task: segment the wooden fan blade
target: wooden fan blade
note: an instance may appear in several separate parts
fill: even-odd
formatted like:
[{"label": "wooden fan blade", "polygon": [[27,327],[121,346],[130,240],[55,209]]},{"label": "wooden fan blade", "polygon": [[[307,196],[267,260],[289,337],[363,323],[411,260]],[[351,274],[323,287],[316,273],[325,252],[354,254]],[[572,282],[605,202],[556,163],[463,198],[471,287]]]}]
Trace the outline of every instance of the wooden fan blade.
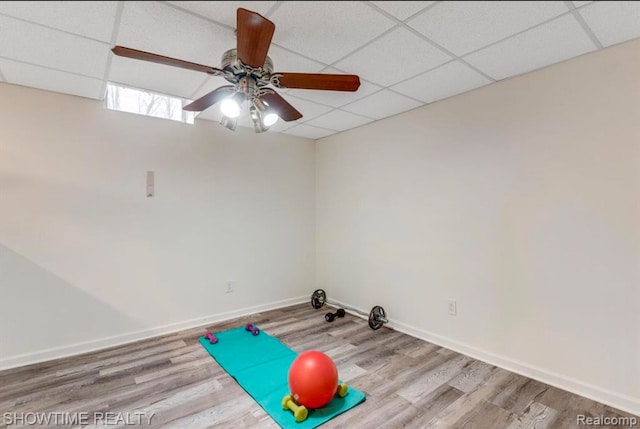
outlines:
[{"label": "wooden fan blade", "polygon": [[270,92],[262,95],[260,99],[266,102],[270,108],[272,108],[278,115],[282,119],[287,122],[296,120],[302,118],[303,115],[299,112],[290,104],[283,98],[278,94],[274,92]]},{"label": "wooden fan blade", "polygon": [[216,89],[203,96],[189,104],[184,106],[182,110],[193,111],[202,111],[208,108],[221,101],[230,95],[234,93],[234,86],[230,85],[226,85],[228,86],[223,86]]},{"label": "wooden fan blade", "polygon": [[312,89],[317,90],[348,91],[354,92],[360,87],[360,81],[358,75],[328,74],[302,73],[273,73],[279,76],[279,87],[284,88]]},{"label": "wooden fan blade", "polygon": [[237,13],[237,57],[245,64],[257,68],[264,65],[271,42],[275,29],[275,24],[259,14],[243,8],[238,8]]},{"label": "wooden fan blade", "polygon": [[223,71],[214,67],[199,64],[164,56],[139,50],[116,45],[112,50],[114,54],[119,56],[162,64],[210,74],[217,75],[223,74]]}]

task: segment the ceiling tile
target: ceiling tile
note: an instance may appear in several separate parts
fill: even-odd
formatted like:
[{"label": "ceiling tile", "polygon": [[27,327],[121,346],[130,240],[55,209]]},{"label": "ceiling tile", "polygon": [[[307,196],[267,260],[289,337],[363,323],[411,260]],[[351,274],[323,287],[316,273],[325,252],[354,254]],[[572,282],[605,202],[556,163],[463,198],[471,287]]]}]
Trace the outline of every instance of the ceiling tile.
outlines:
[{"label": "ceiling tile", "polygon": [[0,15],[0,56],[25,62],[98,78],[103,78],[109,53],[109,46],[103,43],[25,22],[17,19]]},{"label": "ceiling tile", "polygon": [[222,86],[229,85],[233,85],[222,77],[216,76],[208,76],[206,81],[204,83],[200,82],[201,84],[188,98],[195,100],[212,91]]},{"label": "ceiling tile", "polygon": [[144,61],[135,60],[114,56],[112,62],[109,76],[109,80],[115,82],[152,91],[184,98],[190,98],[193,93],[203,82],[207,78],[206,74],[174,67],[171,67]]},{"label": "ceiling tile", "polygon": [[371,1],[374,5],[382,9],[396,18],[400,20],[404,20],[409,17],[433,4],[436,1]]},{"label": "ceiling tile", "polygon": [[118,37],[118,44],[128,47],[197,63],[218,67],[223,53],[227,50],[236,47],[236,41],[232,30],[158,2],[146,2],[135,1],[125,2]]},{"label": "ceiling tile", "polygon": [[295,1],[291,2],[283,2],[270,18],[276,25],[273,41],[277,44],[327,64],[335,62],[393,26],[395,22],[360,2],[308,2]]},{"label": "ceiling tile", "polygon": [[280,92],[277,92],[286,100],[297,110],[303,115],[303,118],[299,119],[298,122],[305,122],[324,114],[332,110],[333,108],[315,103],[310,101],[299,98],[294,97],[288,94],[284,94]]},{"label": "ceiling tile", "polygon": [[323,128],[330,129],[337,131],[342,131],[362,125],[373,121],[372,119],[340,110],[335,110],[331,112],[310,121],[306,124]]},{"label": "ceiling tile", "polygon": [[605,47],[626,41],[633,38],[640,37],[640,2],[634,1],[610,1],[608,2],[597,2],[582,9],[579,12],[596,36]]},{"label": "ceiling tile", "polygon": [[376,119],[380,119],[401,113],[421,106],[423,103],[414,100],[387,90],[383,90],[374,94],[355,102],[342,107],[341,109],[347,111]]},{"label": "ceiling tile", "polygon": [[491,81],[468,66],[458,61],[453,61],[414,78],[403,82],[392,87],[393,90],[413,97],[429,103],[471,90],[478,87],[491,83]]},{"label": "ceiling tile", "polygon": [[297,72],[316,73],[321,71],[325,67],[322,63],[308,59],[295,53],[286,50],[278,46],[271,44],[268,54],[274,65],[274,72]]},{"label": "ceiling tile", "polygon": [[[356,92],[340,91],[330,91],[314,90],[294,89],[288,90],[287,93],[296,97],[335,107],[339,107],[367,96],[381,89],[381,87],[370,83],[361,79],[361,84]],[[340,74],[344,74],[344,72],[330,68],[323,71],[323,73]]]},{"label": "ceiling tile", "polygon": [[567,7],[562,1],[466,1],[464,2],[441,2],[408,22],[410,26],[455,54],[460,56],[510,36],[568,11]]},{"label": "ceiling tile", "polygon": [[572,15],[567,15],[502,42],[464,57],[468,62],[497,80],[531,71],[597,49]]},{"label": "ceiling tile", "polygon": [[336,64],[335,66],[342,69],[349,70],[362,78],[382,86],[388,86],[442,64],[452,59],[451,57],[405,28],[399,27]]},{"label": "ceiling tile", "polygon": [[312,139],[317,139],[325,137],[337,133],[334,131],[311,126],[305,124],[301,124],[284,131],[282,133],[287,134]]},{"label": "ceiling tile", "polygon": [[[241,7],[258,12],[275,23],[276,31],[269,52],[277,72],[328,73],[359,74],[362,84],[357,92],[278,89],[279,93],[304,115],[301,120],[289,122],[278,121],[270,130],[313,138],[359,126],[414,107],[452,96],[488,84],[489,80],[461,61],[457,61],[424,39],[428,37],[457,54],[465,53],[465,61],[497,79],[528,72],[596,49],[576,19],[578,13],[606,47],[640,36],[640,2],[513,2],[432,2],[428,1],[320,2],[286,1],[245,2],[227,1],[118,2],[106,1],[80,2],[0,2],[0,81],[101,100],[105,70],[114,82],[190,99],[194,99],[228,83],[225,79],[187,70],[114,56],[111,52],[111,36],[119,4],[123,6],[117,44],[198,63],[219,67],[222,53],[236,45],[234,31],[237,8]],[[200,114],[199,119],[220,121],[219,106],[212,106]],[[237,126],[253,128],[248,112],[244,110]],[[575,4],[577,12],[569,13]]]},{"label": "ceiling tile", "polygon": [[31,65],[4,59],[0,59],[0,68],[9,83],[41,89],[95,99],[103,99],[102,91],[103,81],[101,80]]},{"label": "ceiling tile", "polygon": [[180,8],[200,15],[214,21],[236,28],[237,24],[237,8],[244,8],[258,13],[264,16],[269,9],[277,2],[274,1],[169,1],[168,3],[172,4]]},{"label": "ceiling tile", "polygon": [[117,8],[117,2],[109,1],[72,2],[58,1],[1,1],[0,6],[0,12],[8,15],[76,34],[106,42],[111,40]]}]

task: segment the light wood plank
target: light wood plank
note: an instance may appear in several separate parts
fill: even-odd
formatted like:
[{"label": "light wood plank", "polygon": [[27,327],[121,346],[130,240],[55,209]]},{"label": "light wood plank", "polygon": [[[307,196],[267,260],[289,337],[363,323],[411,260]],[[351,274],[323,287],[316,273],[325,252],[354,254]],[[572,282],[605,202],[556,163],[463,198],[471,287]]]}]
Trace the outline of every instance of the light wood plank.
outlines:
[{"label": "light wood plank", "polygon": [[413,404],[417,402],[422,398],[430,394],[442,385],[458,375],[464,367],[472,362],[472,359],[462,355],[458,355],[447,361],[420,377],[413,378],[410,384],[398,391],[398,395],[406,399]]},{"label": "light wood plank", "polygon": [[558,411],[539,403],[535,402],[530,405],[530,406],[522,415],[511,423],[507,429],[547,429],[557,416]]},{"label": "light wood plank", "polygon": [[491,374],[495,367],[480,361],[471,361],[461,369],[460,373],[451,379],[448,383],[451,386],[463,392],[468,393],[474,390],[486,380]]},{"label": "light wood plank", "polygon": [[155,413],[150,428],[278,428],[277,424],[215,361],[197,341],[208,330],[217,332],[253,323],[297,352],[315,349],[324,351],[332,357],[339,369],[339,375],[351,387],[364,391],[368,397],[365,402],[324,424],[322,429],[380,427],[422,429],[426,427],[496,429],[547,428],[575,428],[576,414],[622,416],[628,415],[615,409],[509,372],[387,328],[372,331],[364,320],[349,314],[329,324],[323,318],[328,309],[314,310],[309,303],[239,318],[210,326],[202,326],[143,341],[63,359],[0,372],[0,412],[140,412]]}]

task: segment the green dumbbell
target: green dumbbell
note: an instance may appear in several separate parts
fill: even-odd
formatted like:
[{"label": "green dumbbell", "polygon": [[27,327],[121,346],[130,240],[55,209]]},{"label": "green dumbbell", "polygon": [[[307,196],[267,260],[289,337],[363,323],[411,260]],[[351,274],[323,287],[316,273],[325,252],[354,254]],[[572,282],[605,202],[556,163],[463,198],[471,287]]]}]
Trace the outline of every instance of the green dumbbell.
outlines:
[{"label": "green dumbbell", "polygon": [[308,415],[308,409],[304,406],[299,406],[295,403],[290,395],[286,395],[283,399],[282,406],[284,410],[291,410],[294,414],[296,422],[301,422],[305,420]]},{"label": "green dumbbell", "polygon": [[341,383],[340,385],[339,383],[336,393],[337,395],[342,398],[346,396],[348,393],[348,387],[345,383]]}]

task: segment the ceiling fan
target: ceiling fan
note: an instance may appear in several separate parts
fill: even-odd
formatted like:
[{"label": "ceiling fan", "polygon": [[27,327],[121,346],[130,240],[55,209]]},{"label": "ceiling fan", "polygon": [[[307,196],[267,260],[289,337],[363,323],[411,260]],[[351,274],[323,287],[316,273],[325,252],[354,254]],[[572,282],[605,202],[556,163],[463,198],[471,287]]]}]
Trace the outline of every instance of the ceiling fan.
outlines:
[{"label": "ceiling fan", "polygon": [[302,118],[302,114],[268,85],[278,88],[290,88],[354,92],[360,87],[360,81],[358,75],[310,73],[273,72],[273,62],[267,55],[275,29],[275,24],[258,13],[242,8],[238,8],[236,33],[237,43],[236,48],[227,50],[222,56],[221,69],[121,46],[112,47],[112,51],[115,55],[197,71],[225,78],[231,85],[223,85],[185,106],[183,110],[200,112],[220,102],[223,115],[221,124],[233,131],[236,127],[242,104],[247,102],[255,131],[260,132],[266,131],[280,118],[288,122]]}]

